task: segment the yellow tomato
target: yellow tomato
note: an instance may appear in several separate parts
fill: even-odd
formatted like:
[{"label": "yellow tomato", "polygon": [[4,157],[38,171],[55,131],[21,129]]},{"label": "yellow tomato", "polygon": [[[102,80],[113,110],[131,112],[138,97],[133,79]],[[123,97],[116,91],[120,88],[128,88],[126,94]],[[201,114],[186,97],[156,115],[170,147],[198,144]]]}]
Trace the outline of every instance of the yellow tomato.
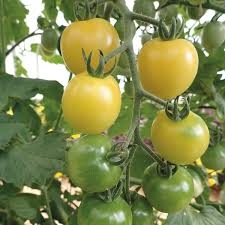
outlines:
[{"label": "yellow tomato", "polygon": [[[103,19],[99,18],[89,19],[91,20],[81,21],[76,21],[71,24],[63,31],[60,43],[61,52],[65,63],[72,73],[78,74],[86,70],[86,66],[83,58],[82,51],[82,47],[87,55],[89,55],[91,51],[93,51],[92,60],[92,66],[97,68],[99,60],[99,50],[101,50],[105,55],[109,53],[119,47],[120,43],[119,37],[115,28],[107,21]],[[105,67],[105,71],[107,71],[113,67],[116,60],[112,59],[108,61]]]},{"label": "yellow tomato", "polygon": [[83,133],[92,134],[97,134],[102,132],[108,129],[114,122],[118,116],[120,111],[121,103],[121,95],[118,83],[112,76],[108,76],[105,78],[99,78],[90,76],[86,71],[74,77],[69,83],[64,92],[62,99],[62,107],[64,116],[66,121],[74,128],[79,132]]},{"label": "yellow tomato", "polygon": [[154,39],[145,43],[140,52],[138,56],[138,66],[142,85],[145,90],[161,98],[166,99],[172,99],[186,91],[193,81],[197,73],[198,67],[198,55],[196,50],[192,43],[186,40],[182,39],[171,40],[167,41],[163,41],[159,39]]}]

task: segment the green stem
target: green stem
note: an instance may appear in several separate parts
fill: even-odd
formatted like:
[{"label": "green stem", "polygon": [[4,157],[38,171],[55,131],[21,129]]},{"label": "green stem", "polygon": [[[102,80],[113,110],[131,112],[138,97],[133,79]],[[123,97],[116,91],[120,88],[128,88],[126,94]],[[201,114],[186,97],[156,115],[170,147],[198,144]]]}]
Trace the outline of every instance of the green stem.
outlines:
[{"label": "green stem", "polygon": [[199,211],[201,211],[202,210],[204,206],[200,204],[194,203],[190,203],[190,206],[198,210]]},{"label": "green stem", "polygon": [[113,12],[114,4],[111,2],[107,2],[105,8],[104,15],[104,19],[109,21],[111,16],[112,10]]},{"label": "green stem", "polygon": [[142,184],[142,180],[134,177],[130,177],[130,181],[131,183],[139,185]]},{"label": "green stem", "polygon": [[[61,107],[56,121],[55,125],[53,129],[55,132],[58,128],[62,117],[63,111],[62,113],[62,109]],[[72,79],[72,75],[73,75],[71,72],[68,80],[68,82]]]},{"label": "green stem", "polygon": [[4,0],[0,0],[0,74],[5,72],[5,47],[6,49],[5,42],[5,31],[4,27],[5,23],[5,18],[6,20],[4,13]]},{"label": "green stem", "polygon": [[130,12],[130,16],[132,20],[137,20],[151,24],[157,26],[159,26],[159,21],[151,17],[136,13],[132,12]]},{"label": "green stem", "polygon": [[50,225],[55,225],[52,215],[52,214],[50,206],[50,201],[48,195],[48,190],[46,186],[42,186],[42,188],[41,188],[43,192],[45,199],[46,203],[46,207],[50,223]]},{"label": "green stem", "polygon": [[26,36],[19,41],[14,45],[7,51],[6,52],[6,56],[8,56],[19,44],[23,42],[27,39],[34,36],[43,34],[41,33],[36,33],[36,31],[35,31],[31,33]]}]

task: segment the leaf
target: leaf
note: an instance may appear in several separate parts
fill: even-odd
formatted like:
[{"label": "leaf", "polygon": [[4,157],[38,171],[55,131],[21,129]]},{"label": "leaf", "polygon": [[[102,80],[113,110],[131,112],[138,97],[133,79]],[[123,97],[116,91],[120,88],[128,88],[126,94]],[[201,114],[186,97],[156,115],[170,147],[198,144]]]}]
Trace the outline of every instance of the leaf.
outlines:
[{"label": "leaf", "polygon": [[26,219],[32,220],[30,219],[35,219],[39,210],[40,206],[41,206],[39,196],[32,194],[25,193],[22,193],[10,198],[8,204],[8,208],[16,213],[16,215],[22,218],[28,220]]},{"label": "leaf", "polygon": [[172,214],[169,215],[165,223],[165,225],[173,225],[177,224],[182,225],[224,225],[225,223],[225,216],[224,216],[215,209],[214,207],[210,206],[204,206],[200,212],[198,212],[192,209],[193,208],[188,208],[179,212]]},{"label": "leaf", "polygon": [[48,133],[48,134],[40,136],[34,141],[19,145],[13,146],[8,152],[4,152],[0,153],[0,177],[8,183],[13,183],[16,187],[21,187],[24,185],[31,186],[33,183],[42,184],[56,172],[62,170],[64,165],[64,157],[66,145],[65,138],[65,134],[55,133]]},{"label": "leaf", "polygon": [[14,138],[18,135],[23,134],[25,129],[25,125],[21,123],[0,123],[0,128],[1,126],[0,133],[0,152],[3,151],[7,151],[8,149],[6,148],[12,140]]},{"label": "leaf", "polygon": [[29,99],[39,93],[42,94],[47,97],[55,100],[56,101],[60,102],[63,92],[63,86],[59,83],[56,81],[51,81],[39,79],[23,78],[19,77],[17,78],[10,75],[5,74],[0,76],[0,93],[1,91],[0,100],[0,110],[1,110],[8,104],[9,98],[19,99],[22,100]]},{"label": "leaf", "polygon": [[49,56],[49,57],[42,54],[41,53],[40,49],[38,48],[40,47],[39,44],[35,43],[34,43],[29,47],[31,47],[31,51],[41,56],[44,61],[55,64],[64,64],[64,62],[61,56],[56,54],[52,56]]},{"label": "leaf", "polygon": [[44,6],[44,14],[47,14],[47,19],[48,17],[51,21],[55,21],[58,13],[58,11],[56,7],[56,1],[54,0],[43,0]]},{"label": "leaf", "polygon": [[124,93],[122,96],[122,103],[120,112],[118,117],[114,124],[111,127],[108,131],[108,135],[113,136],[111,137],[123,134],[127,132],[129,128],[131,121],[133,105],[133,100],[125,95]]},{"label": "leaf", "polygon": [[17,56],[14,57],[15,67],[15,74],[17,77],[21,77],[19,76],[23,75],[27,77],[28,73],[27,75],[27,70],[23,67],[22,62],[22,60]]},{"label": "leaf", "polygon": [[61,0],[61,3],[59,7],[62,12],[63,12],[65,20],[69,21],[73,21],[75,20],[74,9],[74,2],[78,0]]}]

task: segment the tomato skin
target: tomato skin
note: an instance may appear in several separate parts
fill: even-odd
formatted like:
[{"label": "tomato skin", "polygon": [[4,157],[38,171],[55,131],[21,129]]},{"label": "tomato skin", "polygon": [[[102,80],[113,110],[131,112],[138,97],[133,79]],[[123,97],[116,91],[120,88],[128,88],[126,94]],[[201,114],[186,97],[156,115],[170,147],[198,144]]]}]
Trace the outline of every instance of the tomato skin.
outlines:
[{"label": "tomato skin", "polygon": [[159,111],[152,125],[151,130],[151,138],[155,151],[165,159],[175,164],[190,164],[203,155],[209,145],[209,141],[210,137],[208,128],[206,124],[203,119],[196,114],[191,111],[188,116],[182,120],[174,121],[168,118],[164,110]]},{"label": "tomato skin", "polygon": [[173,17],[176,17],[178,13],[178,7],[175,5],[169,5],[159,10],[159,17],[165,21],[167,23],[171,23]]},{"label": "tomato skin", "polygon": [[69,150],[66,156],[66,162],[68,174],[72,182],[80,187],[85,191],[89,193],[96,192],[101,192],[107,189],[111,188],[116,185],[119,181],[122,171],[120,167],[111,164],[106,160],[106,156],[112,145],[110,140],[107,136],[99,135],[92,135],[90,136],[86,135],[79,139]]},{"label": "tomato skin", "polygon": [[151,206],[145,197],[138,195],[137,199],[132,203],[132,212],[133,220],[132,225],[152,225],[154,224],[153,215],[153,210]]},{"label": "tomato skin", "polygon": [[[82,47],[88,56],[92,50],[93,51],[92,60],[92,66],[96,68],[99,62],[99,50],[101,50],[105,55],[116,49],[120,45],[120,41],[117,32],[113,26],[107,21],[103,19],[99,18],[96,18],[85,21],[76,21],[71,24],[63,31],[60,43],[62,56],[66,65],[72,73],[78,74],[86,70],[86,66],[83,58],[82,51]],[[105,67],[105,72],[112,68],[115,62],[115,59],[110,59],[107,63]]]},{"label": "tomato skin", "polygon": [[58,36],[57,32],[53,29],[52,28],[48,28],[44,30],[41,36],[41,45],[45,50],[50,52],[51,51],[55,51],[56,47],[57,49]]},{"label": "tomato skin", "polygon": [[207,10],[201,7],[187,7],[187,11],[188,15],[191,19],[198,20],[205,14],[206,11]]},{"label": "tomato skin", "polygon": [[132,215],[130,207],[124,200],[120,197],[116,199],[111,202],[105,202],[92,195],[89,195],[85,196],[79,208],[78,209],[78,225],[132,225]]},{"label": "tomato skin", "polygon": [[210,52],[211,51],[214,49],[218,48],[225,40],[225,26],[222,22],[216,21],[212,21],[214,22],[209,22],[203,29],[201,38],[202,44],[205,49]]},{"label": "tomato skin", "polygon": [[82,133],[93,134],[97,134],[102,132],[108,129],[114,122],[118,116],[120,111],[121,103],[121,95],[118,83],[112,76],[108,76],[105,78],[98,78],[90,76],[87,72],[83,72],[72,79],[69,83],[64,92],[62,99],[62,108],[65,119],[70,125],[78,131]]},{"label": "tomato skin", "polygon": [[182,39],[171,40],[167,41],[163,41],[159,39],[154,39],[145,43],[139,53],[138,58],[138,64],[140,79],[144,89],[149,92],[161,98],[166,99],[172,99],[186,91],[193,81],[196,75],[198,68],[198,55],[196,50],[192,43],[186,40]]},{"label": "tomato skin", "polygon": [[162,212],[169,213],[173,213],[178,211],[186,207],[190,202],[194,194],[193,180],[191,176],[188,171],[181,167],[179,167],[173,176],[169,178],[159,176],[157,173],[157,165],[158,164],[154,163],[146,169],[144,174],[142,186],[146,197],[152,206],[158,210]]},{"label": "tomato skin", "polygon": [[224,144],[215,144],[217,145],[208,148],[206,152],[202,155],[201,159],[202,163],[206,168],[216,170],[223,170],[225,167],[225,148]]}]

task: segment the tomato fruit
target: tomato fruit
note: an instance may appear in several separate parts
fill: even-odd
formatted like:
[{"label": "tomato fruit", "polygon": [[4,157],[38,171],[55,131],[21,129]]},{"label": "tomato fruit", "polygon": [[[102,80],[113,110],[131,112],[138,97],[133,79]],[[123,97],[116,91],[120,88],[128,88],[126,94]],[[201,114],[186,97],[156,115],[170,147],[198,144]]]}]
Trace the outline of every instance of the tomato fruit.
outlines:
[{"label": "tomato fruit", "polygon": [[53,29],[52,28],[48,28],[44,30],[41,36],[41,46],[42,46],[44,50],[49,51],[55,51],[55,50],[57,47],[58,40],[58,36],[57,32]]},{"label": "tomato fruit", "polygon": [[[86,66],[83,58],[82,51],[82,47],[87,55],[93,50],[92,61],[92,66],[97,67],[99,60],[99,50],[101,50],[105,55],[116,49],[120,44],[120,40],[116,30],[109,22],[103,19],[99,18],[96,18],[85,21],[76,21],[71,24],[63,31],[60,43],[62,56],[66,65],[73,73],[78,74],[86,70]],[[105,68],[106,71],[110,70],[113,66],[115,62],[113,58],[107,62]]]},{"label": "tomato fruit", "polygon": [[130,174],[132,178],[141,179],[142,179],[145,169],[154,162],[154,161],[147,152],[142,149],[141,147],[137,147],[137,148],[134,155],[133,159],[131,163]]},{"label": "tomato fruit", "polygon": [[205,13],[206,11],[207,10],[201,7],[187,7],[187,13],[190,18],[195,20],[199,20]]},{"label": "tomato fruit", "polygon": [[207,51],[211,51],[221,46],[221,45],[225,40],[225,24],[221,22],[217,21],[212,21],[214,22],[210,22],[203,28],[201,37],[202,45]]},{"label": "tomato fruit", "polygon": [[194,196],[195,198],[202,194],[202,193],[204,190],[205,184],[204,186],[204,181],[203,177],[201,177],[199,173],[190,167],[187,168],[188,171],[191,175],[193,179],[194,189]]},{"label": "tomato fruit", "polygon": [[99,199],[93,195],[87,195],[89,196],[85,196],[81,203],[80,207],[78,209],[78,225],[132,225],[132,215],[130,207],[124,200],[120,197],[116,199],[111,202],[105,202]]},{"label": "tomato fruit", "polygon": [[224,144],[215,144],[217,145],[208,148],[206,152],[202,155],[201,159],[202,163],[206,168],[216,170],[223,170],[225,167],[225,148]]},{"label": "tomato fruit", "polygon": [[[133,8],[133,12],[144,15],[154,18],[156,13],[155,7],[153,1],[145,0],[135,0],[134,3]],[[137,21],[139,20],[135,21],[141,26],[148,25],[148,24],[141,21]]]},{"label": "tomato fruit", "polygon": [[168,118],[164,110],[159,111],[156,117],[153,122],[151,129],[151,138],[155,151],[165,159],[175,164],[188,164],[192,163],[197,159],[203,155],[207,148],[209,144],[209,139],[210,137],[208,128],[206,124],[202,118],[196,114],[191,111],[188,116],[182,120],[174,121]]},{"label": "tomato fruit", "polygon": [[113,187],[118,183],[122,172],[120,167],[111,164],[106,160],[106,156],[109,151],[111,147],[111,143],[110,139],[106,136],[100,135],[93,135],[89,136],[87,135],[80,138],[69,150],[66,156],[66,161],[67,169],[69,177],[74,184],[80,187],[87,192],[101,192]]},{"label": "tomato fruit", "polygon": [[165,21],[167,23],[171,23],[173,17],[176,17],[178,13],[178,9],[176,5],[170,5],[165,7],[161,9],[160,9],[159,13],[159,17]]},{"label": "tomato fruit", "polygon": [[125,83],[124,88],[125,93],[128,97],[133,98],[134,96],[134,89],[133,82],[131,80],[127,80]]},{"label": "tomato fruit", "polygon": [[173,213],[178,211],[184,208],[189,204],[191,200],[194,195],[194,190],[193,181],[191,176],[186,169],[179,166],[177,170],[170,178],[159,176],[157,172],[157,165],[158,164],[154,163],[145,170],[142,184],[145,195],[148,200],[153,207],[158,210],[162,212],[169,213]]},{"label": "tomato fruit", "polygon": [[207,1],[205,0],[188,0],[188,1],[191,5],[195,5],[195,6],[203,4]]},{"label": "tomato fruit", "polygon": [[198,68],[198,55],[196,50],[192,43],[186,40],[182,39],[171,40],[167,41],[163,41],[159,39],[154,39],[145,43],[140,52],[137,59],[140,77],[141,82],[145,90],[161,98],[166,99],[172,99],[186,91],[193,81],[196,75]]},{"label": "tomato fruit", "polygon": [[99,78],[90,76],[87,72],[83,72],[83,73],[76,75],[69,83],[64,92],[62,99],[62,108],[65,119],[70,125],[78,131],[84,133],[93,134],[97,134],[102,132],[108,129],[114,122],[118,116],[120,111],[121,103],[121,95],[118,83],[112,76],[108,76],[104,78]]},{"label": "tomato fruit", "polygon": [[154,223],[153,209],[149,203],[146,198],[140,195],[138,195],[136,199],[132,202],[132,212],[133,220],[132,225],[153,225]]}]

